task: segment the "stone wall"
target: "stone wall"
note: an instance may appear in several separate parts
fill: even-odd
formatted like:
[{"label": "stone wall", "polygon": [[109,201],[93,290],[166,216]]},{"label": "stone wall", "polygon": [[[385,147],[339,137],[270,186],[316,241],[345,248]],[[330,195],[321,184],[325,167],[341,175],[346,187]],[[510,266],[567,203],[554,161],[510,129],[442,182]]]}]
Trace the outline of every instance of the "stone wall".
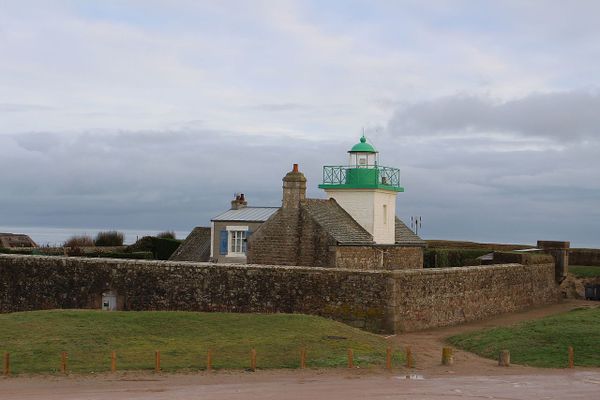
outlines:
[{"label": "stone wall", "polygon": [[498,314],[521,310],[529,307],[558,302],[560,294],[554,275],[554,263],[531,265],[509,264],[453,268],[394,271],[394,298],[390,300],[394,308],[393,315],[395,319],[392,324],[395,332],[420,330],[427,328],[444,326],[482,319]]},{"label": "stone wall", "polygon": [[267,266],[160,261],[149,261],[9,255],[0,255],[0,312],[7,312],[62,308],[99,308],[102,293],[111,289],[116,291],[125,310],[161,310],[287,313],[300,313],[326,316],[374,332],[391,331],[393,327],[386,325],[392,319],[388,314],[388,299],[392,297],[385,272],[353,271],[309,267]]},{"label": "stone wall", "polygon": [[595,266],[600,266],[600,249],[570,249],[569,254],[569,264],[572,265]]},{"label": "stone wall", "polygon": [[416,266],[423,267],[423,251],[421,247],[405,247],[395,246],[377,245],[375,246],[337,246],[335,256],[336,257],[335,264],[337,268],[358,269],[365,269],[366,265],[370,269],[381,270],[389,270],[412,269]]},{"label": "stone wall", "polygon": [[109,289],[116,290],[125,310],[161,310],[304,313],[325,316],[374,332],[400,332],[454,324],[488,317],[497,314],[558,301],[558,288],[554,280],[554,264],[524,265],[516,264],[442,269],[375,271],[306,267],[241,265],[181,262],[0,255],[0,312],[8,312],[60,308],[99,308],[101,294]]}]

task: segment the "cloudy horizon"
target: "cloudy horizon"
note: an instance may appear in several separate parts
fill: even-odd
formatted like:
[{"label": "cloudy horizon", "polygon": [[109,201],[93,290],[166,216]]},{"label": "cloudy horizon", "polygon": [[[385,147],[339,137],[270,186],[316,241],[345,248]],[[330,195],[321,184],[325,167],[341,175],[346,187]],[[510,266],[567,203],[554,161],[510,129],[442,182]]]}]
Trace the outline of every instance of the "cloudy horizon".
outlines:
[{"label": "cloudy horizon", "polygon": [[400,2],[227,1],[223,2],[158,1],[52,2],[0,2],[0,226],[21,227],[190,231],[226,209],[235,191],[246,193],[251,206],[278,206],[281,201],[281,177],[297,162],[308,179],[310,197],[325,197],[318,187],[322,166],[346,163],[346,153],[363,132],[380,152],[381,163],[401,169],[401,181],[407,192],[398,194],[397,213],[407,223],[413,215],[423,216],[423,238],[535,244],[536,239],[570,240],[573,247],[600,247],[600,93],[597,72],[600,68],[600,29],[596,21],[600,4],[578,1],[568,5],[555,1],[485,3],[468,1]]}]

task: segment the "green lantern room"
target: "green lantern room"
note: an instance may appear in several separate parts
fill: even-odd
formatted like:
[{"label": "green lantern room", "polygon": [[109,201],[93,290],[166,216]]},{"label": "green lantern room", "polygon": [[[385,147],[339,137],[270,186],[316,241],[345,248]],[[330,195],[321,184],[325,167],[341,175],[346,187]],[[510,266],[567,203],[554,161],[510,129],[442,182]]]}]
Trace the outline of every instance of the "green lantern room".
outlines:
[{"label": "green lantern room", "polygon": [[379,160],[379,154],[372,144],[367,142],[367,138],[363,135],[359,142],[348,151],[349,159],[348,165],[323,166],[323,180],[318,188],[324,189],[328,197],[333,198],[358,222],[373,236],[375,242],[379,244],[394,244],[394,229],[396,209],[396,197],[398,192],[403,192],[404,188],[400,184],[400,170],[396,168],[381,166]]}]

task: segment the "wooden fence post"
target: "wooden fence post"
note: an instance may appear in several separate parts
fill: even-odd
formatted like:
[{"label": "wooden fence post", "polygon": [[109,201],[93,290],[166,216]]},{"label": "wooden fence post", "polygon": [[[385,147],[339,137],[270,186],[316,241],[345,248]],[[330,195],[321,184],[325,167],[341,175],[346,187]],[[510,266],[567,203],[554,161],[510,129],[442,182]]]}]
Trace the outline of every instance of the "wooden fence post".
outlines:
[{"label": "wooden fence post", "polygon": [[254,371],[256,370],[256,351],[257,350],[253,349],[251,351],[251,370]]},{"label": "wooden fence post", "polygon": [[508,367],[510,366],[510,351],[508,350],[502,350],[499,354],[499,366]]},{"label": "wooden fence post", "polygon": [[162,370],[161,369],[160,362],[161,364],[160,356],[160,352],[161,351],[157,350],[155,352],[155,372],[158,373]]},{"label": "wooden fence post", "polygon": [[212,354],[210,348],[207,353],[206,369],[207,371],[211,371],[212,369]]},{"label": "wooden fence post", "polygon": [[61,373],[66,374],[68,369],[67,364],[68,353],[66,352],[62,352],[61,355]]},{"label": "wooden fence post", "polygon": [[574,368],[574,351],[572,346],[569,346],[568,349],[568,364],[569,368]]},{"label": "wooden fence post", "polygon": [[116,360],[117,360],[116,351],[112,351],[111,354],[111,372],[114,373],[115,373],[117,369]]},{"label": "wooden fence post", "polygon": [[414,364],[414,362],[411,348],[407,346],[405,349],[406,359],[406,367],[409,368],[413,368]]},{"label": "wooden fence post", "polygon": [[392,368],[392,351],[391,347],[387,347],[386,352],[386,369],[391,370]]},{"label": "wooden fence post", "polygon": [[305,369],[306,367],[306,348],[301,348],[300,353],[300,367],[301,369]]},{"label": "wooden fence post", "polygon": [[352,349],[348,349],[348,368],[354,368],[353,357],[353,351]]},{"label": "wooden fence post", "polygon": [[445,366],[453,365],[453,360],[454,362],[453,355],[453,349],[449,347],[444,347],[442,350],[442,359],[441,361],[442,365],[447,365]]},{"label": "wooden fence post", "polygon": [[4,352],[3,368],[3,372],[6,376],[10,375],[10,355],[7,351],[5,354]]}]

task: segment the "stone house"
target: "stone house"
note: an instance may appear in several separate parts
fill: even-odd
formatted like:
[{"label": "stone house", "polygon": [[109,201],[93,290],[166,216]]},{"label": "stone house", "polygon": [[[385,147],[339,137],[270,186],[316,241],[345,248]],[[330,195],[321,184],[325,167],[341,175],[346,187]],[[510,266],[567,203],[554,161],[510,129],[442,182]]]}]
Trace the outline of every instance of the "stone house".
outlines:
[{"label": "stone house", "polygon": [[222,263],[246,263],[247,243],[248,238],[266,221],[275,213],[280,209],[277,207],[248,207],[244,194],[235,196],[237,197],[231,202],[231,208],[215,217],[211,220],[210,259],[215,262]]},{"label": "stone house", "polygon": [[426,243],[416,235],[398,218],[394,218],[394,243],[379,244],[375,242],[372,234],[363,227],[334,199],[306,199],[306,179],[295,164],[294,170],[288,173],[283,180],[283,197],[282,208],[276,211],[273,216],[258,228],[248,239],[248,247],[247,262],[253,264],[290,265],[321,267],[331,267],[357,269],[404,269],[423,268],[423,250]]},{"label": "stone house", "polygon": [[207,262],[210,258],[211,234],[211,227],[195,227],[192,231],[171,256],[168,260],[173,261],[186,261]]},{"label": "stone house", "polygon": [[330,199],[306,199],[306,178],[298,169],[297,163],[283,179],[283,193],[282,206],[248,238],[247,262],[254,264],[293,265],[320,267],[332,267],[356,269],[414,269],[423,267],[423,250],[427,243],[411,231],[395,214],[397,193],[405,191],[399,183],[399,169],[379,166],[378,153],[363,137],[350,151],[350,164],[345,166],[325,166],[323,170],[323,183],[318,186],[325,190]]}]

